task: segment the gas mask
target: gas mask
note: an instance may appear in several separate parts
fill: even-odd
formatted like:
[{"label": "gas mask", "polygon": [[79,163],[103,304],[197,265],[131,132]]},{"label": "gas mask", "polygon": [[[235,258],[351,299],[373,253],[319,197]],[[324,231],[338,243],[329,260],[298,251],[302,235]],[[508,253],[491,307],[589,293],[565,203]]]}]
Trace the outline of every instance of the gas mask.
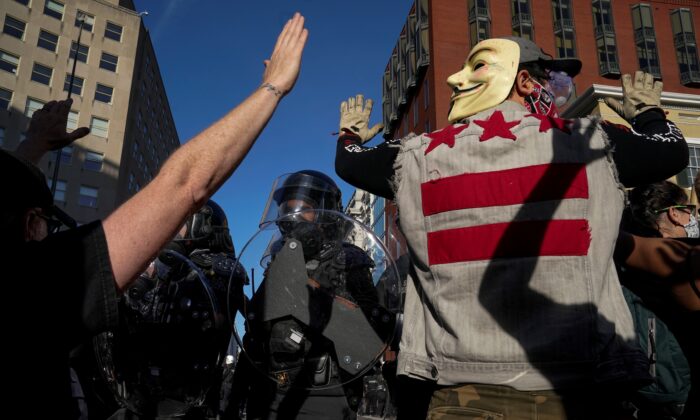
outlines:
[{"label": "gas mask", "polygon": [[548,71],[549,79],[544,85],[532,78],[530,80],[534,86],[533,92],[525,98],[525,103],[526,107],[531,113],[553,117],[558,117],[558,108],[564,105],[569,99],[573,91],[573,80],[565,72],[553,71]]}]

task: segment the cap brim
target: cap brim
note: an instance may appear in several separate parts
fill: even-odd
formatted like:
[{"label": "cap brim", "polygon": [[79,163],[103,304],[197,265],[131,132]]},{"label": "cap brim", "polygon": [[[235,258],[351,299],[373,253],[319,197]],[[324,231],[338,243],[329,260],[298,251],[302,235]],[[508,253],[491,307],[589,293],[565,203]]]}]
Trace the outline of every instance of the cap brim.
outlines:
[{"label": "cap brim", "polygon": [[51,205],[46,211],[66,226],[70,228],[77,228],[77,222],[69,215],[61,209],[55,205]]},{"label": "cap brim", "polygon": [[567,59],[561,58],[563,59],[554,59],[546,63],[550,70],[566,72],[569,77],[574,77],[580,73],[582,67],[582,63],[580,60],[572,58]]}]

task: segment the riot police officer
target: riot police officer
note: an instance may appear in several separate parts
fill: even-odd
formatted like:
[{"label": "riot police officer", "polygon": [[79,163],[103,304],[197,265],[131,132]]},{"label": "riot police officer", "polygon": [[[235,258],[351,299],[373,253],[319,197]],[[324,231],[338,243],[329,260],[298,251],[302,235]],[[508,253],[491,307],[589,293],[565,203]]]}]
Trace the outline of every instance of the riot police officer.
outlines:
[{"label": "riot police officer", "polygon": [[228,345],[231,332],[227,306],[231,302],[234,312],[242,296],[241,288],[245,280],[245,273],[241,268],[235,269],[235,253],[225,214],[218,204],[211,200],[189,218],[173,240],[159,254],[152,264],[126,292],[120,302],[121,326],[118,330],[96,338],[96,349],[103,373],[122,407],[111,419],[139,418],[144,419],[186,418],[197,419],[209,417],[218,407],[218,389],[222,374],[222,364]]},{"label": "riot police officer", "polygon": [[275,183],[262,221],[262,227],[273,225],[279,231],[268,247],[267,256],[269,260],[262,283],[252,296],[246,315],[245,357],[240,358],[236,377],[246,382],[233,397],[242,400],[241,388],[248,388],[246,411],[248,419],[337,419],[354,418],[362,396],[363,377],[372,367],[381,351],[385,338],[393,332],[393,320],[382,306],[371,276],[375,263],[364,250],[344,240],[354,223],[341,213],[341,193],[334,181],[322,172],[304,170],[280,177]]}]

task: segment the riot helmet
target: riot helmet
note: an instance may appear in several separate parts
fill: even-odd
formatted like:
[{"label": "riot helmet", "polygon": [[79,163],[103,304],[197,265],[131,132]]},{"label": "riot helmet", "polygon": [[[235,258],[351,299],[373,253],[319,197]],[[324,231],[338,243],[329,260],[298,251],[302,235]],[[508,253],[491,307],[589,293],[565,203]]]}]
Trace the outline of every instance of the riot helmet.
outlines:
[{"label": "riot helmet", "polygon": [[235,253],[234,246],[229,231],[227,218],[222,208],[214,201],[210,199],[206,204],[186,220],[185,224],[181,230],[173,241],[180,246],[184,246],[185,254],[189,254],[192,250],[204,248],[208,249],[212,252],[218,252]]},{"label": "riot helmet", "polygon": [[342,211],[341,192],[334,181],[326,174],[313,170],[302,170],[297,172],[280,176],[275,181],[261,221],[260,226],[282,218],[293,220],[306,221],[320,223],[325,223],[314,210],[321,210]]}]

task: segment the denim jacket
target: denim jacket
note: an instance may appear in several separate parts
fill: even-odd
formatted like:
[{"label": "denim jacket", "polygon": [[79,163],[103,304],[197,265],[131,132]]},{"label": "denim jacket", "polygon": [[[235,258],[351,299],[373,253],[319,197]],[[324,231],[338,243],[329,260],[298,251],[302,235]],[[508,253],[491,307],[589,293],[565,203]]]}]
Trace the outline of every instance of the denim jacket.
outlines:
[{"label": "denim jacket", "polygon": [[413,260],[407,292],[398,373],[444,385],[479,383],[508,385],[523,390],[558,389],[576,385],[611,383],[645,376],[646,359],[634,342],[633,324],[611,259],[626,194],[617,179],[608,142],[597,121],[589,119],[565,120],[531,116],[521,105],[508,101],[439,131],[403,140],[395,166],[395,188],[401,226]]}]

